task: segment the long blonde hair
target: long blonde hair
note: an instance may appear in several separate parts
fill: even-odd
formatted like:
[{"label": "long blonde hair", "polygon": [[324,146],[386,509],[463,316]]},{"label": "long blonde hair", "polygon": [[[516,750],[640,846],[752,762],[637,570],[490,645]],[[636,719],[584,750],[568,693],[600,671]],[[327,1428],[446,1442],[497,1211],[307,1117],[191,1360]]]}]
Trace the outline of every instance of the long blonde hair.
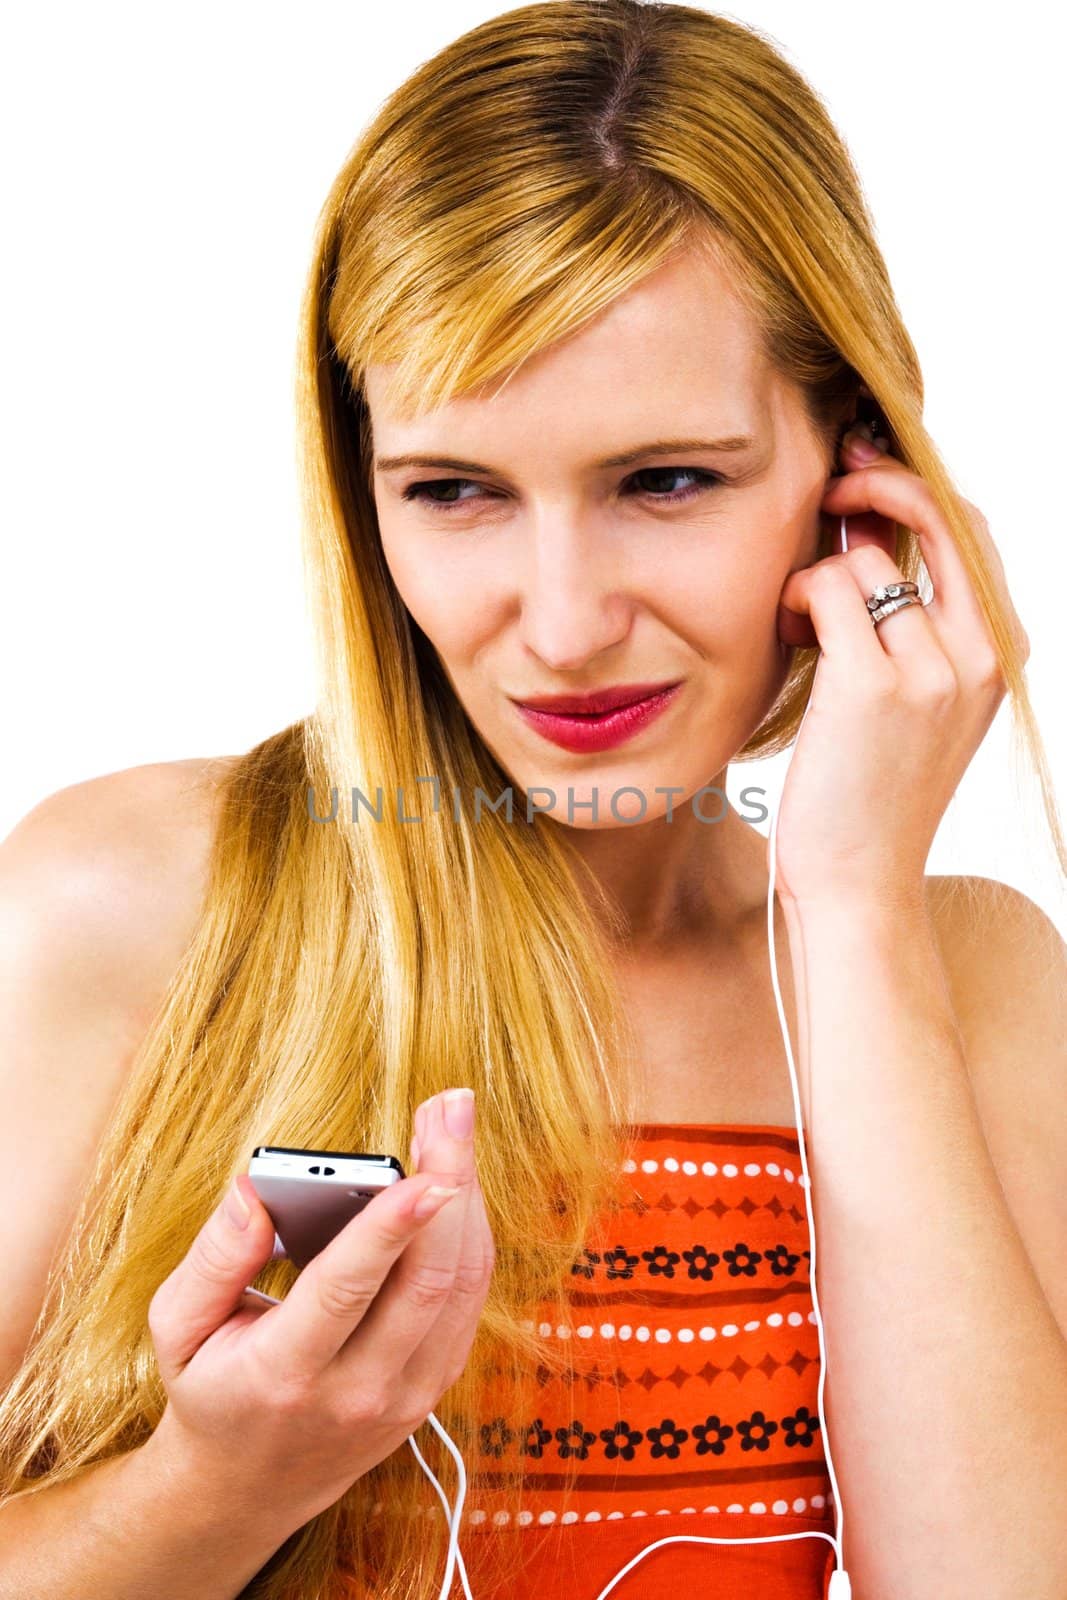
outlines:
[{"label": "long blonde hair", "polygon": [[[568,1275],[627,1150],[628,1042],[609,949],[615,916],[552,819],[453,809],[451,795],[497,797],[510,780],[470,724],[430,646],[408,616],[386,572],[369,485],[363,373],[370,362],[394,366],[391,402],[417,411],[485,387],[585,323],[682,247],[708,248],[729,266],[762,328],[769,361],[799,388],[831,461],[843,417],[865,387],[889,425],[894,452],[929,484],[975,587],[1039,777],[1061,867],[1067,858],[1018,648],[967,513],[922,422],[923,382],[848,154],[815,92],[759,31],[695,8],[630,0],[549,0],[493,17],[437,53],[387,100],[347,156],[321,212],[301,320],[297,389],[307,585],[316,629],[319,685],[316,711],[247,751],[226,783],[201,919],[101,1145],[68,1246],[55,1264],[30,1349],[0,1408],[0,1494],[35,1494],[147,1439],[166,1404],[146,1320],[147,1305],[257,1143],[407,1151],[417,1103],[451,1084],[477,1092],[479,1170],[497,1250],[497,1268],[468,1370],[434,1410],[461,1448],[476,1437],[481,1376],[502,1372],[563,1365],[525,1315],[539,1301],[564,1309]],[[244,1592],[272,1599],[345,1596],[366,1582],[390,1600],[437,1592],[447,1537],[443,1516],[422,1515],[415,1542],[407,1513],[438,1504],[411,1451],[403,1446],[282,1546]],[[791,743],[808,697],[817,651],[797,650],[786,686],[737,758],[769,754]],[[396,794],[422,799],[426,775],[438,775],[443,803],[415,826],[401,823]],[[382,821],[351,821],[350,786],[373,800],[382,786]],[[909,578],[922,572],[916,539],[899,528],[898,562]],[[265,1268],[258,1286],[283,1295],[295,1272],[285,1260]],[[419,1446],[444,1478],[448,1459],[425,1428]],[[329,826],[310,816],[329,814],[332,789],[346,797]]]}]

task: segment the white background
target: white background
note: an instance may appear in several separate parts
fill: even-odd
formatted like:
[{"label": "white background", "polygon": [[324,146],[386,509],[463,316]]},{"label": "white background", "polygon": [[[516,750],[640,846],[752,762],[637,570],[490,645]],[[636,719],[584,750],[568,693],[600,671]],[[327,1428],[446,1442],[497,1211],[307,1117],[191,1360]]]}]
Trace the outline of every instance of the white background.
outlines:
[{"label": "white background", "polygon": [[[0,109],[5,159],[3,294],[2,661],[7,762],[0,798],[0,836],[45,794],[84,778],[146,762],[240,751],[312,709],[311,659],[298,556],[292,393],[297,316],[317,212],[350,145],[383,98],[440,45],[507,6],[454,0],[279,4],[186,1],[181,5],[32,5],[8,20]],[[825,99],[854,156],[927,384],[927,421],[960,488],[988,517],[1033,648],[1027,675],[1062,805],[1067,812],[1062,599],[1067,586],[1062,481],[1064,330],[1060,247],[1064,35],[1056,12],[1031,0],[986,23],[981,7],[744,3],[728,15],[767,31]],[[1067,909],[1028,767],[1013,775],[1004,709],[947,810],[928,870],[980,874],[1016,884],[1067,928]],[[780,782],[781,765],[734,768],[732,795],[744,784]]]}]

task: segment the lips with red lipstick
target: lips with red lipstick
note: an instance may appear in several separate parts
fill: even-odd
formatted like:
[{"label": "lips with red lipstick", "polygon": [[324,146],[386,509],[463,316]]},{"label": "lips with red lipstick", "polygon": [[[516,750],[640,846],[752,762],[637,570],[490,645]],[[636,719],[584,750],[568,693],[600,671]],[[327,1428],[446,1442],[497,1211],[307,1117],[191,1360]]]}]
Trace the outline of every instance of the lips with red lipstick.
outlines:
[{"label": "lips with red lipstick", "polygon": [[556,744],[575,753],[594,752],[611,748],[633,737],[674,701],[681,686],[681,679],[668,682],[629,684],[583,695],[553,695],[513,701],[520,714],[531,727]]}]

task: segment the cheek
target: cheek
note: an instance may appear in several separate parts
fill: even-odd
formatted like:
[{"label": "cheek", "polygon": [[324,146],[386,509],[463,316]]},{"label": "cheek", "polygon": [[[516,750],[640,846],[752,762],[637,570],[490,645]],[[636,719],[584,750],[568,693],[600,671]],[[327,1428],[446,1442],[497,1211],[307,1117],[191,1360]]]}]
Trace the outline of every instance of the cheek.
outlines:
[{"label": "cheek", "polygon": [[773,628],[784,575],[778,573],[778,563],[765,552],[751,555],[747,550],[709,556],[706,560],[686,563],[671,574],[661,573],[658,586],[660,615],[671,619],[703,652],[720,659],[749,653],[762,628]]},{"label": "cheek", "polygon": [[461,656],[473,646],[472,626],[483,612],[469,572],[461,573],[456,564],[428,550],[414,548],[411,542],[390,538],[387,529],[382,529],[382,550],[391,579],[407,611],[443,659]]}]

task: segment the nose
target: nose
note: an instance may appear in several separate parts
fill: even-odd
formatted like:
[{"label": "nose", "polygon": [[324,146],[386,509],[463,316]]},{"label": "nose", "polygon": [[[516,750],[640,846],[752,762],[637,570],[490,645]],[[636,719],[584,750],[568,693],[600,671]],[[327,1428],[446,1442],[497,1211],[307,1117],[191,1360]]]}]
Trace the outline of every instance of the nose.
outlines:
[{"label": "nose", "polygon": [[538,529],[529,546],[530,560],[520,587],[520,633],[524,644],[550,668],[560,672],[579,669],[592,659],[624,641],[632,625],[634,602],[627,590],[626,567],[618,541],[555,519],[551,525]]}]

